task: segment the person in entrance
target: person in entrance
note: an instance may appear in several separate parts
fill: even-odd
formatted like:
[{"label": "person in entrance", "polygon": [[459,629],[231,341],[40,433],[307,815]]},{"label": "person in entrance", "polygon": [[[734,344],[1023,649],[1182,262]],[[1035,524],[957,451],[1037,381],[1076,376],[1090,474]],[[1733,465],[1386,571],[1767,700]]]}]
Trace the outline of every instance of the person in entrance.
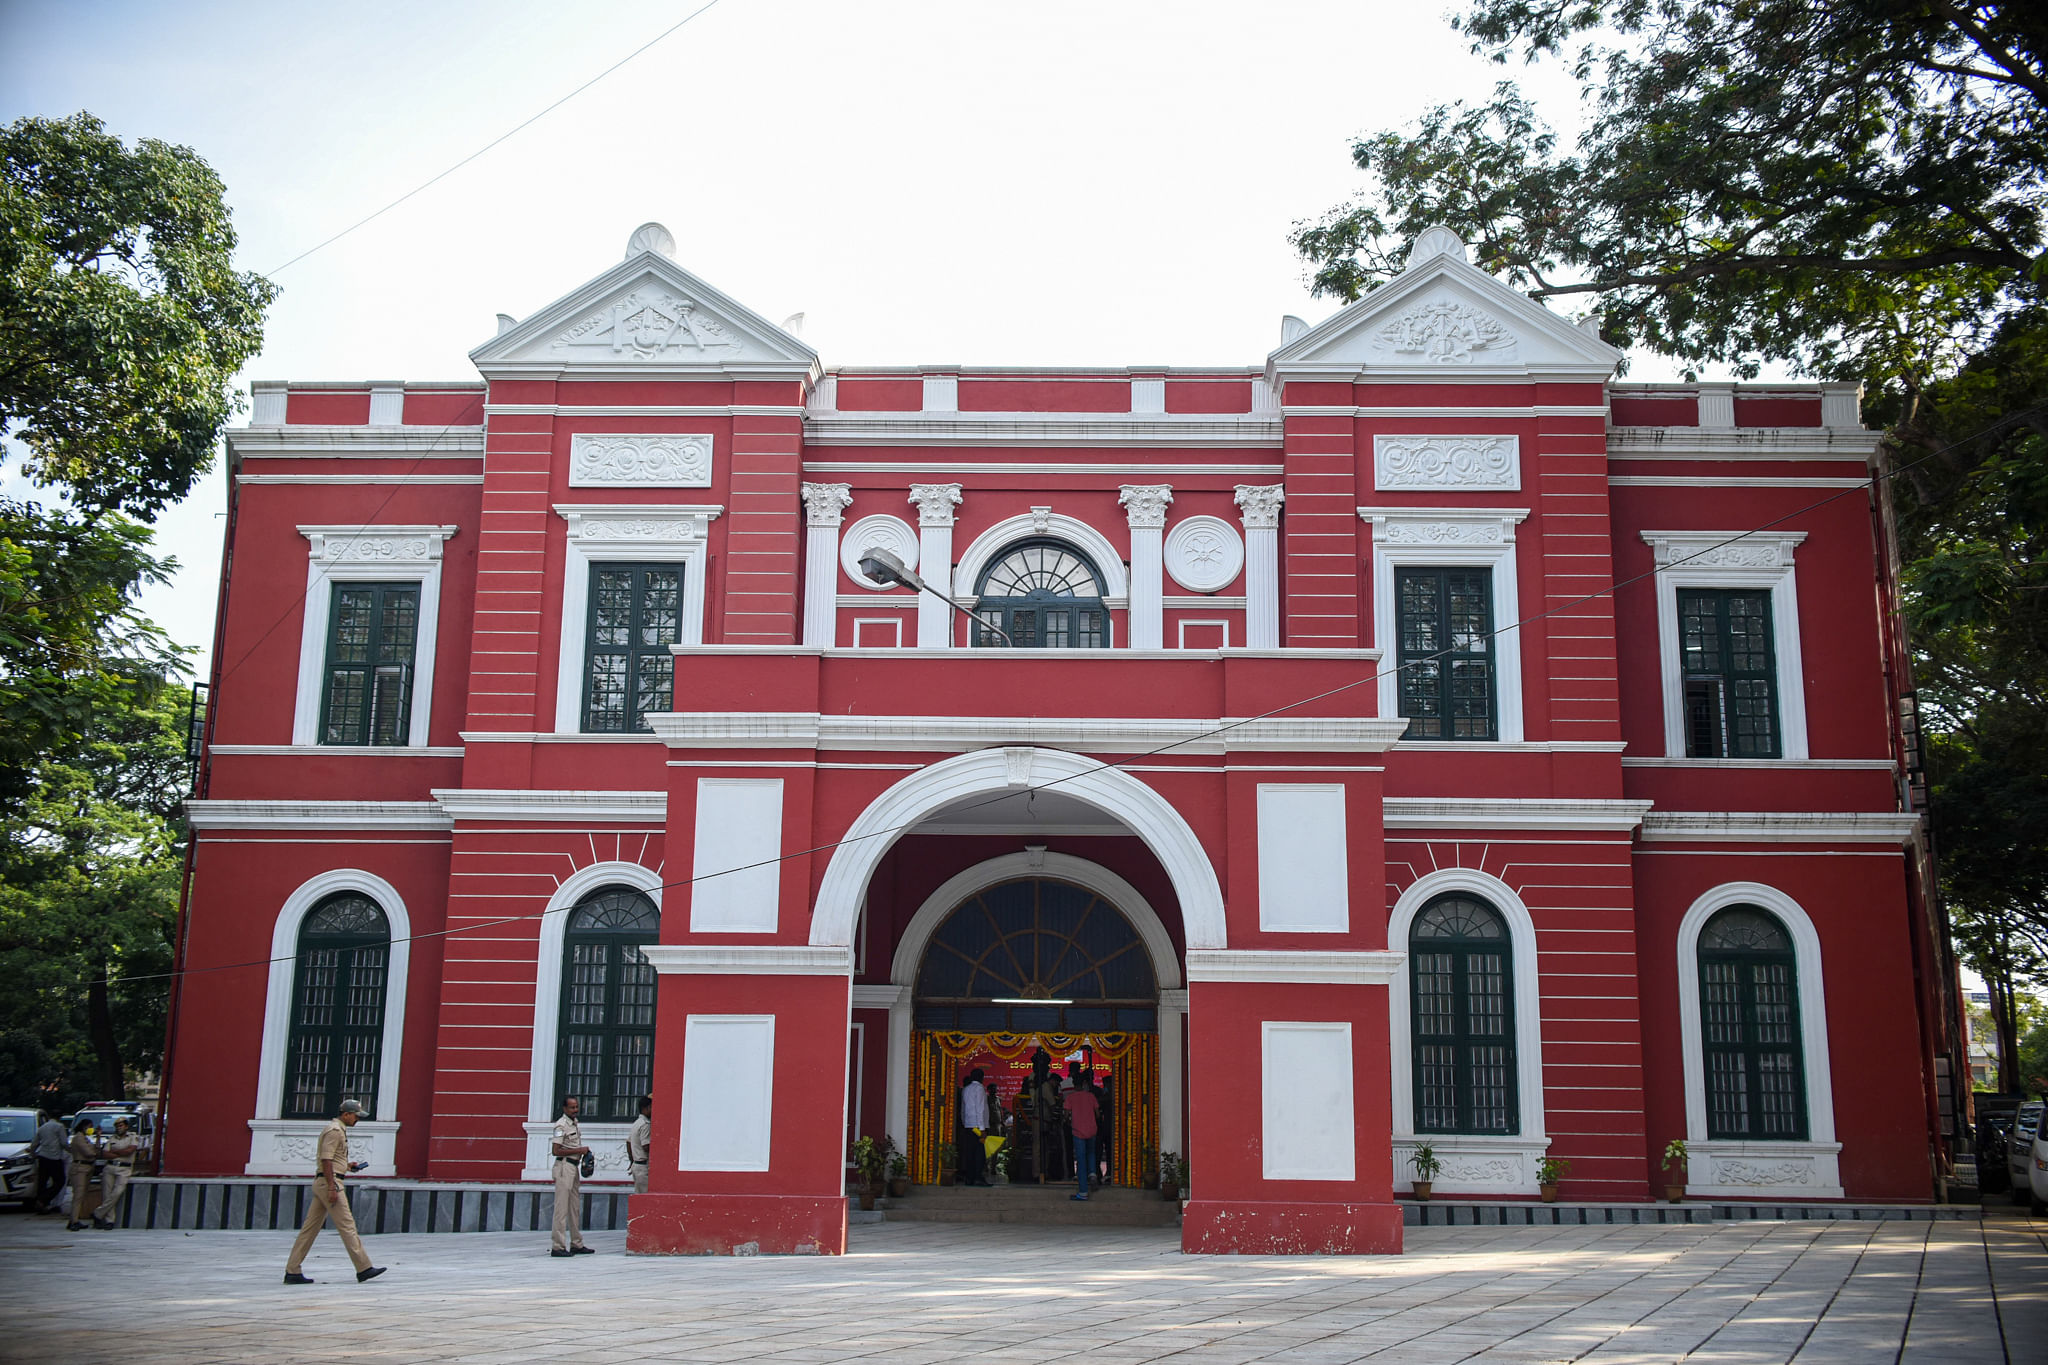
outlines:
[{"label": "person in entrance", "polygon": [[1091,1074],[1083,1072],[1072,1089],[1063,1092],[1062,1101],[1071,1123],[1077,1178],[1077,1193],[1070,1198],[1079,1201],[1088,1201],[1090,1176],[1094,1172],[1096,1139],[1099,1129],[1100,1105]]},{"label": "person in entrance", "polygon": [[970,1072],[961,1090],[959,1109],[961,1131],[957,1143],[960,1183],[971,1186],[990,1186],[985,1174],[985,1153],[982,1137],[990,1122],[987,1092],[983,1085],[984,1073],[979,1067]]}]

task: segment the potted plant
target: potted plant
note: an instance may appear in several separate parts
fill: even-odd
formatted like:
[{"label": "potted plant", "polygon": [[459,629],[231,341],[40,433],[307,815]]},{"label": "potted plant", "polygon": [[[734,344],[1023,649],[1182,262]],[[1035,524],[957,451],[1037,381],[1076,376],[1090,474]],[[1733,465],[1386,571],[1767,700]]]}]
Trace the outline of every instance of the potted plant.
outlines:
[{"label": "potted plant", "polygon": [[1435,1153],[1432,1144],[1425,1142],[1418,1145],[1410,1159],[1410,1163],[1414,1171],[1412,1186],[1414,1197],[1419,1201],[1428,1201],[1431,1197],[1434,1178],[1441,1170],[1441,1162]]},{"label": "potted plant", "polygon": [[1169,1202],[1178,1202],[1187,1179],[1187,1165],[1185,1159],[1177,1153],[1162,1153],[1158,1159],[1158,1184],[1163,1198]]},{"label": "potted plant", "polygon": [[1677,1169],[1675,1181],[1667,1177],[1666,1194],[1668,1202],[1675,1204],[1682,1202],[1685,1194],[1688,1157],[1687,1143],[1682,1139],[1675,1139],[1666,1144],[1661,1165],[1667,1173]]},{"label": "potted plant", "polygon": [[888,1186],[890,1197],[899,1199],[907,1197],[910,1192],[910,1182],[907,1159],[902,1153],[892,1151],[888,1160]]},{"label": "potted plant", "polygon": [[1143,1187],[1149,1190],[1159,1189],[1161,1184],[1159,1157],[1157,1150],[1149,1145],[1140,1145],[1141,1168],[1143,1172]]},{"label": "potted plant", "polygon": [[1556,1203],[1559,1182],[1570,1170],[1571,1162],[1564,1158],[1545,1157],[1539,1162],[1537,1175],[1541,1200],[1546,1203]]},{"label": "potted plant", "polygon": [[953,1143],[946,1142],[938,1145],[937,1156],[940,1168],[940,1178],[939,1182],[942,1187],[954,1186],[957,1167],[957,1152]]},{"label": "potted plant", "polygon": [[859,1206],[862,1210],[873,1210],[878,1192],[883,1188],[887,1167],[887,1153],[883,1146],[870,1137],[862,1136],[854,1142],[852,1152],[854,1165],[860,1179]]}]

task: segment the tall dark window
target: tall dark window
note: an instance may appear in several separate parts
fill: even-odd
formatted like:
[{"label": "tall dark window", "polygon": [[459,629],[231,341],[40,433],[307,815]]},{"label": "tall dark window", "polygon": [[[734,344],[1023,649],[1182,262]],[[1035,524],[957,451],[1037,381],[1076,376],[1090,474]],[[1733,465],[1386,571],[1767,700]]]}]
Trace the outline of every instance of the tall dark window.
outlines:
[{"label": "tall dark window", "polygon": [[302,1119],[334,1117],[343,1099],[356,1099],[374,1117],[381,1060],[390,951],[390,930],[387,918],[377,903],[358,893],[342,893],[323,900],[305,918],[299,930],[282,1117]]},{"label": "tall dark window", "polygon": [[1511,948],[1508,927],[1495,909],[1471,897],[1447,894],[1430,902],[1417,917],[1410,932],[1414,1104],[1416,1133],[1509,1134],[1519,1132]]},{"label": "tall dark window", "polygon": [[1003,646],[1003,638],[979,623],[988,621],[1006,632],[1017,648],[1107,648],[1110,642],[1103,581],[1094,565],[1072,548],[1052,540],[1031,540],[1009,549],[982,574],[977,593],[972,639],[974,646]]},{"label": "tall dark window", "polygon": [[1760,591],[1682,589],[1678,591],[1687,755],[1691,757],[1779,757],[1781,753],[1769,592]]},{"label": "tall dark window", "polygon": [[680,641],[682,569],[680,565],[597,564],[591,567],[587,632],[583,731],[607,733],[650,730],[647,715],[672,710],[673,656],[669,647]]},{"label": "tall dark window", "polygon": [[333,745],[406,745],[409,739],[420,588],[418,583],[388,584],[349,583],[333,585],[328,633],[321,730],[322,743]]},{"label": "tall dark window", "polygon": [[572,911],[566,930],[556,1092],[579,1097],[584,1118],[595,1121],[628,1121],[636,1116],[638,1099],[651,1089],[657,974],[641,948],[658,940],[660,912],[648,896],[624,887],[609,887],[590,894]]},{"label": "tall dark window", "polygon": [[1399,715],[1410,719],[1406,739],[1490,740],[1497,737],[1493,642],[1491,636],[1491,570],[1482,568],[1401,568],[1395,574],[1399,632]]},{"label": "tall dark window", "polygon": [[1706,1090],[1708,1136],[1713,1139],[1804,1140],[1808,1133],[1795,958],[1789,934],[1777,918],[1753,906],[1732,906],[1714,915],[1702,929],[1698,945],[1701,1021]]}]

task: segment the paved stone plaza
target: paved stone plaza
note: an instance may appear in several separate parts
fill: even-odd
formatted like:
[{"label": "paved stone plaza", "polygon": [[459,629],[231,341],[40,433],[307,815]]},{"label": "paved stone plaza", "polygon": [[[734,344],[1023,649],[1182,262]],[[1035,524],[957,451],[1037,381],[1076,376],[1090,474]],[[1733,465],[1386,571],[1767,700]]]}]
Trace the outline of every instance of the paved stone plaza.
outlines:
[{"label": "paved stone plaza", "polygon": [[1459,1361],[2048,1362],[2048,1222],[1994,1207],[1983,1221],[1408,1229],[1408,1254],[1397,1258],[1199,1258],[1180,1255],[1174,1230],[908,1224],[856,1226],[847,1258],[650,1259],[622,1255],[623,1233],[593,1235],[599,1255],[564,1261],[546,1256],[546,1234],[390,1235],[367,1241],[388,1276],[359,1286],[330,1230],[306,1265],[315,1287],[281,1285],[287,1232],[65,1232],[56,1219],[0,1215],[0,1358],[57,1362],[551,1362],[837,1362],[1123,1365],[1232,1365],[1265,1360],[1324,1365],[1371,1359],[1422,1365]]}]

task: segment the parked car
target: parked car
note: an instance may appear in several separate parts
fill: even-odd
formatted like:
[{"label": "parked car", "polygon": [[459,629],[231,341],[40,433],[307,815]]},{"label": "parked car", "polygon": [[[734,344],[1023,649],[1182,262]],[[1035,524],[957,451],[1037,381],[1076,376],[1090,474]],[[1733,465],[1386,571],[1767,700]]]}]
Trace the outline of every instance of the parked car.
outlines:
[{"label": "parked car", "polygon": [[30,1148],[37,1126],[37,1111],[32,1109],[0,1108],[0,1202],[32,1203],[36,1188],[36,1162]]},{"label": "parked car", "polygon": [[1986,1113],[1978,1122],[1975,1148],[1980,1192],[1987,1195],[2009,1189],[2007,1163],[2009,1133],[2012,1115],[2008,1113]]},{"label": "parked car", "polygon": [[112,1137],[116,1120],[127,1119],[131,1132],[142,1141],[141,1158],[145,1163],[154,1150],[157,1128],[154,1116],[136,1101],[99,1101],[83,1106],[70,1121],[73,1128],[79,1120],[91,1120],[96,1137],[102,1140]]},{"label": "parked car", "polygon": [[2015,1113],[2008,1145],[2007,1169],[2013,1203],[2026,1204],[2033,1199],[2031,1174],[2035,1141],[2044,1111],[2048,1106],[2041,1101],[2029,1101],[2021,1104]]},{"label": "parked car", "polygon": [[2037,1217],[2048,1213],[2048,1122],[2038,1125],[2035,1137],[2030,1146],[2028,1203],[2031,1211]]}]

